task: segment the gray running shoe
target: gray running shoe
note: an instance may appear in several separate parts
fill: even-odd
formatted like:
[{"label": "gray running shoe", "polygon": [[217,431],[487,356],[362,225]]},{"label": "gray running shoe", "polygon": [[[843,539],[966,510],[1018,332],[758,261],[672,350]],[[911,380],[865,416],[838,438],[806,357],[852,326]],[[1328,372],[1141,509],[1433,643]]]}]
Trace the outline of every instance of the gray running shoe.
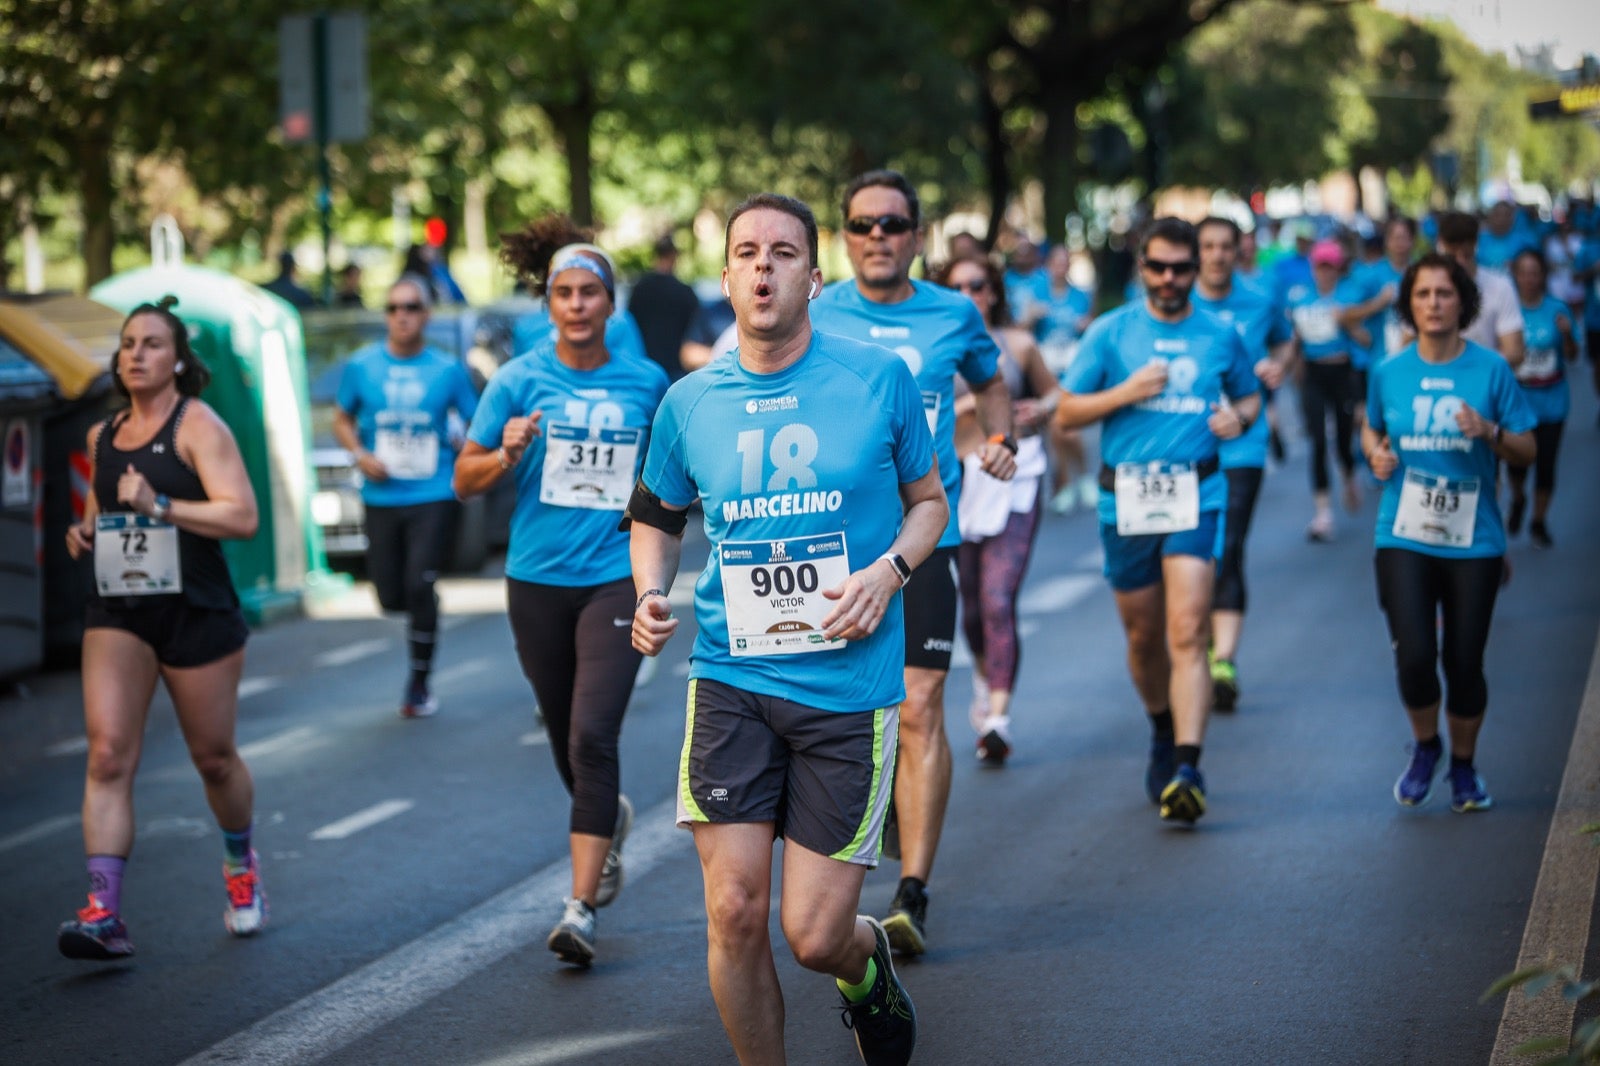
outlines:
[{"label": "gray running shoe", "polygon": [[626,796],[618,795],[618,811],[610,848],[605,860],[596,894],[596,907],[608,906],[619,894],[623,879],[623,870],[621,854],[623,845],[631,829],[634,813],[632,805]]},{"label": "gray running shoe", "polygon": [[594,910],[581,900],[570,898],[564,900],[565,908],[563,916],[550,933],[546,946],[564,962],[583,968],[589,968],[595,953],[595,934],[596,920]]}]

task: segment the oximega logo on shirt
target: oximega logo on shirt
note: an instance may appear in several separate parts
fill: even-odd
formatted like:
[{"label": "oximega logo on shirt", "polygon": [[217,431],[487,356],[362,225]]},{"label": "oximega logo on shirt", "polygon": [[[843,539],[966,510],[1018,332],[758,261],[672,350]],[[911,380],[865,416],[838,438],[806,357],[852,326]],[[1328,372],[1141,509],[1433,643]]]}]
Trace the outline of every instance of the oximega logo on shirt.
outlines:
[{"label": "oximega logo on shirt", "polygon": [[778,411],[785,411],[798,410],[799,404],[798,398],[794,396],[786,396],[775,398],[753,399],[746,402],[745,409],[748,414],[757,414]]}]

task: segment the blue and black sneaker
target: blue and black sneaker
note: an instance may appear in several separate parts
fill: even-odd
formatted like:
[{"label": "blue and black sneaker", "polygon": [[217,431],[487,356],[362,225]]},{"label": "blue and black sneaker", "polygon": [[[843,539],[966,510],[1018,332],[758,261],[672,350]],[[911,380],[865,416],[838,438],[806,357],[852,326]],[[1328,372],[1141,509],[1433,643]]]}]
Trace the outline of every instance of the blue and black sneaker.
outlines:
[{"label": "blue and black sneaker", "polygon": [[1196,766],[1184,764],[1179,766],[1159,797],[1160,815],[1163,821],[1193,824],[1206,812],[1206,803],[1203,778]]},{"label": "blue and black sneaker", "polygon": [[1408,766],[1394,786],[1393,793],[1396,800],[1402,806],[1413,807],[1423,805],[1430,796],[1434,781],[1437,775],[1443,751],[1442,746],[1436,742],[1432,744],[1414,743],[1411,747],[1411,758]]},{"label": "blue and black sneaker", "polygon": [[872,929],[876,943],[872,958],[876,966],[876,978],[867,998],[858,1004],[844,998],[843,1019],[845,1026],[853,1031],[862,1060],[868,1066],[902,1066],[909,1062],[916,1043],[916,1017],[913,1002],[895,973],[888,936],[881,924],[873,918],[862,916]]},{"label": "blue and black sneaker", "polygon": [[1467,813],[1488,810],[1493,806],[1493,799],[1487,792],[1484,781],[1471,765],[1460,765],[1452,764],[1448,774],[1452,791],[1451,809],[1457,813]]},{"label": "blue and black sneaker", "polygon": [[1153,737],[1151,743],[1145,783],[1147,794],[1152,804],[1159,804],[1164,789],[1172,779],[1176,771],[1176,761],[1175,742],[1172,736],[1166,737]]}]

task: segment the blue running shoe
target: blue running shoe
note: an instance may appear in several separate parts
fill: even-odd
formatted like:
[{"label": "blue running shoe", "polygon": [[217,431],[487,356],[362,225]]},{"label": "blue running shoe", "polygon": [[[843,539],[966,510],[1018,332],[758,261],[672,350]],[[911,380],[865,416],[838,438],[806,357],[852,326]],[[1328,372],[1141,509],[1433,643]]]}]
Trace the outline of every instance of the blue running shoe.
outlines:
[{"label": "blue running shoe", "polygon": [[1203,777],[1196,767],[1186,764],[1179,766],[1159,797],[1160,815],[1163,821],[1184,823],[1192,826],[1206,811]]},{"label": "blue running shoe", "polygon": [[1394,786],[1393,793],[1396,800],[1401,806],[1414,807],[1424,804],[1430,796],[1434,780],[1437,775],[1443,751],[1442,746],[1428,746],[1414,743],[1411,747],[1411,757],[1409,765]]},{"label": "blue running shoe", "polygon": [[1147,794],[1152,804],[1159,804],[1164,789],[1172,779],[1176,771],[1175,741],[1172,737],[1162,738],[1152,738],[1145,782]]},{"label": "blue running shoe", "polygon": [[1493,806],[1493,799],[1487,792],[1484,781],[1471,766],[1452,765],[1448,774],[1452,791],[1451,809],[1457,813],[1467,813],[1488,810]]}]

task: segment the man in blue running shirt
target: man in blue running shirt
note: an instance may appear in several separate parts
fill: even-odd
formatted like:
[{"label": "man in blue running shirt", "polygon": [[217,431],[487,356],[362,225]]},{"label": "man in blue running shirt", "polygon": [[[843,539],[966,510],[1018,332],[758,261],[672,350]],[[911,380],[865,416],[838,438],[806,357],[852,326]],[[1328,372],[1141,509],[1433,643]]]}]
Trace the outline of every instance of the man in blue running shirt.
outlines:
[{"label": "man in blue running shirt", "polygon": [[725,1029],[742,1064],[783,1062],[784,1006],[768,934],[774,837],[784,838],[780,919],[785,938],[802,967],[834,976],[864,1062],[903,1065],[916,1044],[915,1009],[895,974],[887,934],[877,920],[857,914],[865,873],[877,860],[896,757],[897,707],[904,694],[902,588],[935,547],[949,514],[917,384],[901,360],[881,348],[813,331],[807,309],[821,289],[815,218],[806,204],[763,193],[744,202],[729,216],[723,285],[735,311],[739,346],[672,385],[657,412],[644,468],[627,509],[637,601],[631,639],[642,654],[658,655],[679,625],[666,594],[678,570],[686,509],[699,499],[711,556],[695,590],[695,636],[678,794],[678,822],[692,828],[704,878],[711,988]]},{"label": "man in blue running shirt", "polygon": [[[1211,619],[1211,672],[1215,710],[1232,712],[1240,695],[1235,662],[1248,598],[1244,570],[1245,546],[1263,477],[1268,447],[1267,419],[1257,417],[1247,432],[1223,444],[1218,454],[1228,490],[1215,581]],[[1246,345],[1255,373],[1263,385],[1262,404],[1268,403],[1269,390],[1280,386],[1291,352],[1292,331],[1286,318],[1277,311],[1269,294],[1255,289],[1235,273],[1242,234],[1237,224],[1228,218],[1210,217],[1198,224],[1199,260],[1196,289],[1191,298],[1196,307],[1233,326]]]},{"label": "man in blue running shirt", "polygon": [[1142,240],[1139,267],[1146,296],[1093,322],[1063,383],[1064,393],[1057,410],[1057,423],[1075,429],[1103,419],[1099,516],[1106,571],[1127,637],[1130,674],[1150,719],[1153,735],[1145,789],[1164,821],[1193,824],[1207,809],[1198,763],[1212,696],[1206,653],[1219,525],[1229,489],[1218,462],[1219,442],[1239,438],[1260,413],[1259,385],[1248,351],[1234,328],[1195,308],[1189,299],[1198,268],[1199,244],[1193,225],[1169,216],[1153,221]]},{"label": "man in blue running shirt", "polygon": [[901,756],[894,784],[894,816],[897,825],[902,876],[884,923],[896,951],[917,956],[925,951],[926,884],[931,873],[949,794],[952,762],[944,727],[944,688],[954,644],[958,598],[954,567],[960,539],[956,518],[961,472],[954,445],[955,376],[966,378],[977,400],[977,416],[987,439],[980,453],[984,471],[1008,481],[1015,471],[1010,392],[997,369],[999,352],[975,304],[960,293],[910,278],[910,269],[922,249],[920,203],[913,185],[897,171],[879,170],[858,175],[846,188],[842,202],[845,242],[854,277],[830,285],[810,309],[815,330],[889,348],[904,360],[917,380],[951,512],[933,558],[917,572],[906,591],[905,702],[901,708]]}]

